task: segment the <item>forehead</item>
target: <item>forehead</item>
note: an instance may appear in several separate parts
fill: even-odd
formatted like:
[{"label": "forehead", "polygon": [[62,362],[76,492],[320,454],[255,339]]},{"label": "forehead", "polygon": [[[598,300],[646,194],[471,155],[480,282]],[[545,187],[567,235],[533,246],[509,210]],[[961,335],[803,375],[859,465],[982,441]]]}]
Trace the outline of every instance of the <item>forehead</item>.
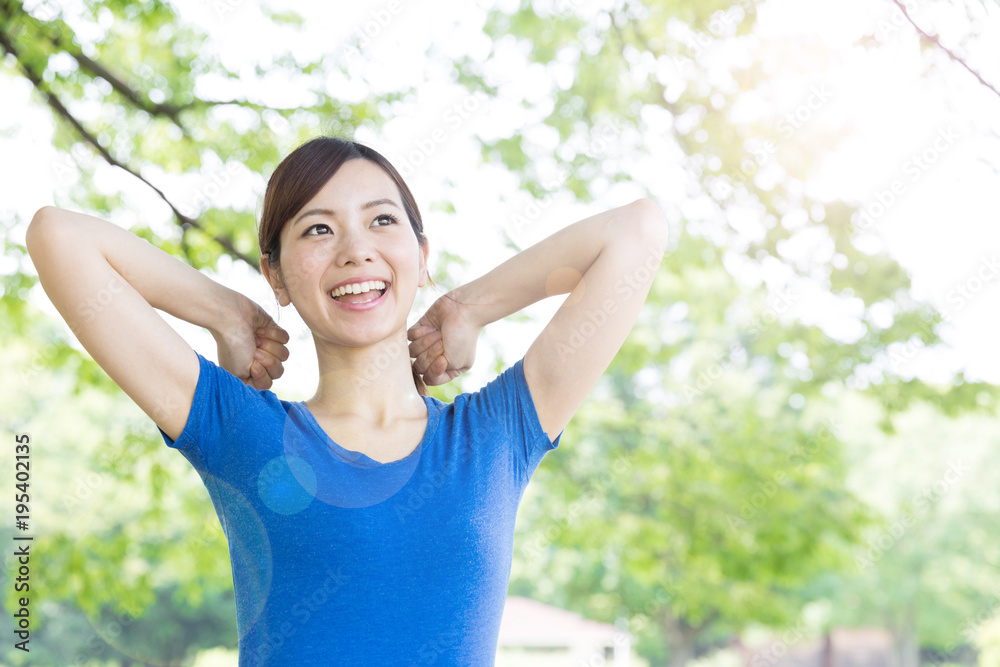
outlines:
[{"label": "forehead", "polygon": [[298,210],[286,224],[284,231],[288,232],[310,217],[303,218],[305,213],[319,209],[326,211],[339,218],[346,217],[355,211],[365,209],[367,204],[377,200],[391,200],[401,211],[403,206],[398,188],[395,182],[380,166],[365,159],[355,158],[344,163],[340,168],[309,201]]},{"label": "forehead", "polygon": [[365,159],[355,158],[344,163],[337,172],[323,186],[310,203],[323,199],[329,204],[329,198],[343,199],[346,204],[368,200],[379,197],[389,197],[398,201],[398,193],[394,181],[380,166]]}]

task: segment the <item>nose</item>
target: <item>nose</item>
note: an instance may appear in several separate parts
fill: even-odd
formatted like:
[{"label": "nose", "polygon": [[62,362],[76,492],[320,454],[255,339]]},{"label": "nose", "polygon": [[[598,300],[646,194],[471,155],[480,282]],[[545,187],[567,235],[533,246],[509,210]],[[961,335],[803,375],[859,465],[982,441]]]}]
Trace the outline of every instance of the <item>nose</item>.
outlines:
[{"label": "nose", "polygon": [[374,260],[375,250],[371,235],[364,233],[368,230],[360,229],[352,225],[342,232],[341,242],[337,247],[338,259],[341,264],[354,263],[358,264]]}]

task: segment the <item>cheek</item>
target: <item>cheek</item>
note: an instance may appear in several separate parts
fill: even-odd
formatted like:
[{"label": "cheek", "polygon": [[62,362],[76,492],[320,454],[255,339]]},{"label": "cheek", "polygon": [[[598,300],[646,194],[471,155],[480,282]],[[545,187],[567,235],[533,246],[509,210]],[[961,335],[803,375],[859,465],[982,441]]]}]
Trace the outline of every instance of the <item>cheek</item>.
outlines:
[{"label": "cheek", "polygon": [[288,285],[292,289],[302,286],[318,284],[325,267],[320,254],[316,249],[306,248],[297,248],[286,253],[284,260],[284,267]]}]

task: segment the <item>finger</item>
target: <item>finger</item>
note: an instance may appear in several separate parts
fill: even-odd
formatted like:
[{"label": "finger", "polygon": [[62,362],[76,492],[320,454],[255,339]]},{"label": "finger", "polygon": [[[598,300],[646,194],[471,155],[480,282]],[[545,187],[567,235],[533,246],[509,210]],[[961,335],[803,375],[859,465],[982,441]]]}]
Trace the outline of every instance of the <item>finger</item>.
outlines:
[{"label": "finger", "polygon": [[441,340],[441,336],[440,332],[436,332],[420,337],[408,344],[410,358],[415,358],[422,354],[437,342]]},{"label": "finger", "polygon": [[442,357],[438,357],[432,364],[429,372],[423,376],[425,384],[431,386],[435,386],[443,384],[451,380],[448,374],[444,372],[448,365],[446,358]]},{"label": "finger", "polygon": [[417,356],[413,361],[413,368],[421,375],[425,375],[429,373],[429,368],[436,357],[426,355],[428,354],[424,353]]},{"label": "finger", "polygon": [[258,348],[254,353],[254,358],[256,363],[263,367],[265,373],[271,378],[276,378],[281,376],[283,372],[283,367],[279,358]]},{"label": "finger", "polygon": [[425,334],[430,331],[437,330],[438,327],[424,320],[420,320],[407,330],[408,335],[416,337]]},{"label": "finger", "polygon": [[264,363],[263,365],[267,375],[272,380],[280,378],[283,374],[284,369],[280,362],[276,359]]},{"label": "finger", "polygon": [[423,375],[431,377],[435,384],[440,384],[447,380],[442,378],[442,373],[449,365],[447,358],[443,354],[443,349],[441,352],[435,356],[430,357],[426,371]]},{"label": "finger", "polygon": [[255,329],[255,336],[269,338],[281,344],[286,344],[290,339],[288,332],[279,326],[275,325]]},{"label": "finger", "polygon": [[257,389],[270,389],[272,384],[274,383],[273,378],[268,370],[266,366],[264,366],[260,375],[260,379],[257,380]]},{"label": "finger", "polygon": [[255,343],[258,350],[262,350],[267,354],[281,361],[287,360],[289,356],[289,352],[287,348],[284,344],[272,339],[257,337]]},{"label": "finger", "polygon": [[251,362],[250,371],[250,382],[255,386],[261,375],[263,371],[263,367],[255,360]]},{"label": "finger", "polygon": [[425,336],[410,344],[410,355],[414,360],[414,366],[419,373],[425,373],[428,367],[437,355],[434,352],[433,347],[436,342],[431,336]]},{"label": "finger", "polygon": [[271,379],[261,366],[261,372],[253,380],[253,385],[255,389],[271,389]]},{"label": "finger", "polygon": [[443,355],[444,351],[443,343],[439,336],[433,343],[415,357],[414,366],[418,372],[422,374],[430,372],[430,367],[437,359]]}]

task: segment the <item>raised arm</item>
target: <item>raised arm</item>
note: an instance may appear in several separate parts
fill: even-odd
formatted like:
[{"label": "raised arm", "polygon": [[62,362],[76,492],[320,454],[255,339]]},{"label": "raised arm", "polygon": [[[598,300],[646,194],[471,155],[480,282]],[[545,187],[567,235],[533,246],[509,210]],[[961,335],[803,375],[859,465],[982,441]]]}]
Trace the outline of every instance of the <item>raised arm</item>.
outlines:
[{"label": "raised arm", "polygon": [[658,206],[646,198],[575,222],[519,253],[483,276],[447,294],[465,307],[467,319],[479,327],[510,315],[546,297],[569,293],[568,297],[526,352],[522,366],[542,427],[552,440],[563,430],[611,362],[634,325],[650,289],[667,244],[667,223]]},{"label": "raised arm", "polygon": [[[254,329],[271,321],[266,312],[246,297],[222,285],[128,231],[96,217],[46,206],[37,211],[27,230],[26,245],[43,289],[88,353],[172,440],[180,436],[187,421],[199,374],[199,361],[189,345],[153,308],[211,330],[221,351],[240,350],[224,367],[248,381],[255,347]],[[256,363],[253,378],[256,387],[265,388],[282,373],[279,358],[268,358],[267,373]]]}]

